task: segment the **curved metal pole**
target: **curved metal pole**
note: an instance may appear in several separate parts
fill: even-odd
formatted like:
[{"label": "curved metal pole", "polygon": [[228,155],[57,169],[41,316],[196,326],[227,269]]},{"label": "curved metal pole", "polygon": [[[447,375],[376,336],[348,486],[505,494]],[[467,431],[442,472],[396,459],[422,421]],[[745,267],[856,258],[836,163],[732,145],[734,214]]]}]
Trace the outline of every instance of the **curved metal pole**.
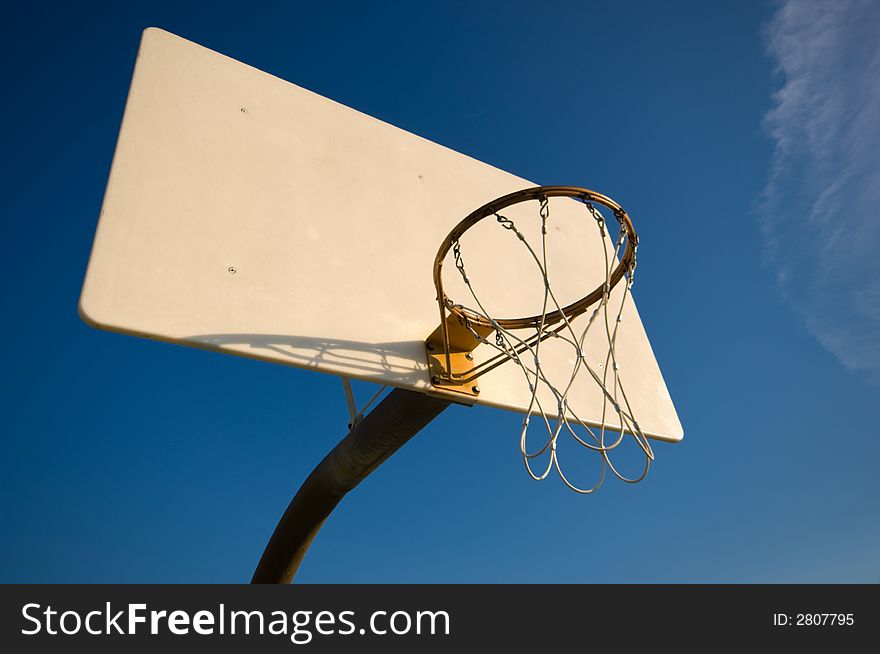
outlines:
[{"label": "curved metal pole", "polygon": [[368,414],[353,427],[349,433],[315,468],[299,489],[281,518],[256,568],[251,583],[289,583],[293,578],[312,541],[332,511],[342,498],[448,406],[450,401],[407,390],[394,389]]}]

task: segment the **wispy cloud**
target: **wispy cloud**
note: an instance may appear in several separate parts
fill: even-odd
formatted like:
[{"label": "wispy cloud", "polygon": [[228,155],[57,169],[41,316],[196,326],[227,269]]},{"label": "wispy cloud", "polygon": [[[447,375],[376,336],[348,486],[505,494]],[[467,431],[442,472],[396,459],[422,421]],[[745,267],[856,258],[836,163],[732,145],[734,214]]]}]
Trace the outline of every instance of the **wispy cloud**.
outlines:
[{"label": "wispy cloud", "polygon": [[762,206],[768,263],[775,269],[782,294],[803,316],[810,332],[849,369],[864,371],[872,380],[880,381],[880,35],[880,2],[873,0],[785,0],[779,3],[766,31],[767,48],[776,63],[781,85],[774,97],[774,106],[765,117],[765,126],[776,145]]}]

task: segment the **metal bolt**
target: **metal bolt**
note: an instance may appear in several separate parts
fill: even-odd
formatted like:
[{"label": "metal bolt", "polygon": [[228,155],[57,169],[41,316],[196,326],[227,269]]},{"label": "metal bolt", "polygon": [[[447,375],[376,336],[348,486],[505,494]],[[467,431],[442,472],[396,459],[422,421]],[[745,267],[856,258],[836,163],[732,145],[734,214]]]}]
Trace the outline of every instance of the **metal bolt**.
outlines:
[{"label": "metal bolt", "polygon": [[480,388],[476,385],[472,387],[472,390],[474,394],[479,394],[480,392]]},{"label": "metal bolt", "polygon": [[245,114],[247,113],[247,109],[244,107],[243,106],[240,110],[242,114],[243,113]]},{"label": "metal bolt", "polygon": [[231,265],[228,269],[228,272],[232,274],[235,274],[236,272],[236,268],[232,266]]},{"label": "metal bolt", "polygon": [[469,352],[465,354],[466,359],[470,361],[474,360],[473,359],[473,355]]},{"label": "metal bolt", "polygon": [[435,345],[431,342],[427,342],[426,345],[426,349],[430,351],[434,351],[435,347]]},{"label": "metal bolt", "polygon": [[431,383],[434,385],[439,385],[441,381],[439,376],[435,375],[431,377]]}]

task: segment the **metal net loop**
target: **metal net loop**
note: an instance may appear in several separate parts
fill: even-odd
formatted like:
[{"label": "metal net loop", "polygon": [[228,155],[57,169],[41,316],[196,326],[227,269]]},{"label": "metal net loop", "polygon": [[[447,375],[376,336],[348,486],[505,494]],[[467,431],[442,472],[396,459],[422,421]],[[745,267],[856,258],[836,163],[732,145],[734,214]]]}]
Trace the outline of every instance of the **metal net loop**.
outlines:
[{"label": "metal net loop", "polygon": [[[481,343],[496,350],[497,354],[476,368],[472,374],[478,376],[509,360],[518,366],[529,389],[530,398],[520,434],[520,449],[527,472],[533,479],[544,480],[554,470],[568,487],[576,492],[586,494],[596,491],[604,481],[608,470],[624,482],[637,483],[647,476],[654,454],[632,410],[617,355],[617,337],[634,280],[638,239],[631,221],[620,205],[603,195],[577,187],[536,187],[505,196],[476,210],[454,229],[438,254],[435,263],[435,277],[442,318],[449,312],[457,316],[462,325]],[[477,293],[467,273],[460,240],[461,235],[478,221],[489,217],[516,238],[527,251],[543,283],[543,299],[540,313],[526,319],[502,319],[492,316]],[[577,302],[562,307],[554,293],[548,271],[547,234],[551,221],[550,198],[557,196],[574,198],[583,204],[586,217],[597,227],[603,247],[605,277],[595,290]],[[561,439],[568,439],[579,448],[599,457],[600,465],[592,485],[581,486],[572,482],[560,463],[558,448]],[[569,405],[569,394],[575,381],[585,375],[600,388],[602,396],[601,420],[599,426],[587,424]],[[509,217],[502,213],[505,207],[536,199],[541,223],[540,243],[532,244]],[[541,361],[542,342],[552,337],[558,346],[570,348],[572,367],[562,379],[550,379]],[[444,294],[440,275],[443,258],[452,249],[455,266],[470,294],[468,305],[455,303]],[[615,450],[629,439],[634,440],[645,460],[640,473],[632,477],[624,475],[612,461]],[[583,350],[588,335],[600,331],[605,359],[597,368],[591,365]],[[618,237],[613,241],[607,229],[606,218],[599,206],[609,211],[619,226]],[[621,280],[625,285],[613,302],[612,291]]]}]

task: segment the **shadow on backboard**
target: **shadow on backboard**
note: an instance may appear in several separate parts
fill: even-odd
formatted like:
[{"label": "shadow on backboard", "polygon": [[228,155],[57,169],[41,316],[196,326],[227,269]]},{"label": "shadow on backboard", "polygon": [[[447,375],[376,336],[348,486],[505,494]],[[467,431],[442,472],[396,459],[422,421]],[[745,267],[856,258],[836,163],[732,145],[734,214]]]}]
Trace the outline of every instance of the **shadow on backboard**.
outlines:
[{"label": "shadow on backboard", "polygon": [[190,336],[183,339],[186,343],[209,349],[344,376],[359,378],[395,386],[412,387],[427,383],[427,366],[424,358],[423,341],[405,341],[381,343],[368,343],[336,339],[326,339],[288,335],[239,333],[235,334],[211,334]]}]

